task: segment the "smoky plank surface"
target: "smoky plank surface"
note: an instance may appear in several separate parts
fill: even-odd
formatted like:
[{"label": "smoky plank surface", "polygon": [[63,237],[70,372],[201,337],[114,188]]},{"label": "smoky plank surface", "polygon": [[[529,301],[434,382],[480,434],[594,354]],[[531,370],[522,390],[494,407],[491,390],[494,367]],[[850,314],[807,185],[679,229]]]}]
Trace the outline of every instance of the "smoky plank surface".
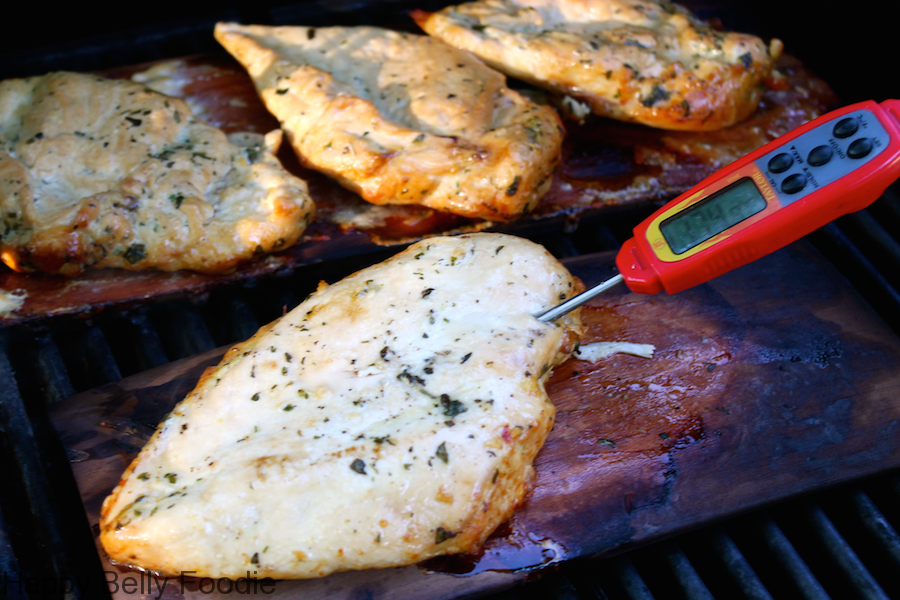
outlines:
[{"label": "smoky plank surface", "polygon": [[[822,257],[803,241],[709,283],[676,295],[641,296],[621,286],[593,300],[583,311],[588,330],[584,342],[621,341],[652,344],[657,348],[652,360],[619,354],[594,363],[572,359],[556,369],[546,388],[558,411],[555,427],[537,458],[534,487],[523,506],[489,540],[480,554],[437,558],[415,567],[336,574],[319,580],[275,582],[273,598],[302,594],[306,598],[415,598],[425,593],[438,598],[453,598],[505,588],[523,580],[525,571],[576,557],[608,555],[800,494],[900,465],[900,340]],[[205,367],[215,365],[225,350],[221,349],[173,363],[67,399],[54,407],[53,420],[69,454],[90,522],[97,529],[100,505],[164,415],[191,390]],[[608,277],[614,256],[600,253],[564,261],[588,285]],[[197,582],[170,580],[166,598],[207,598]],[[109,566],[120,582],[128,573]]]},{"label": "smoky plank surface", "polygon": [[[26,295],[22,308],[0,317],[0,326],[38,321],[62,315],[92,315],[109,307],[131,305],[175,294],[198,294],[241,281],[270,276],[320,262],[377,251],[383,246],[396,246],[433,235],[491,229],[524,236],[572,230],[580,219],[602,219],[626,207],[646,211],[686,190],[721,167],[839,105],[833,91],[795,58],[783,55],[778,64],[778,76],[771,80],[758,108],[748,119],[731,127],[711,132],[672,132],[592,117],[583,123],[567,122],[561,163],[548,193],[531,213],[509,224],[469,219],[415,205],[371,205],[323,175],[302,167],[286,141],[277,155],[287,169],[307,181],[317,207],[316,218],[299,243],[279,253],[261,257],[223,275],[206,275],[183,271],[168,273],[104,269],[71,278],[34,273],[15,273],[0,265],[0,290]],[[198,118],[229,133],[263,134],[279,126],[259,100],[249,76],[227,55],[210,54],[119,68],[103,73],[109,77],[134,78],[164,93],[185,98]],[[526,89],[543,101],[550,101],[541,91]]]}]

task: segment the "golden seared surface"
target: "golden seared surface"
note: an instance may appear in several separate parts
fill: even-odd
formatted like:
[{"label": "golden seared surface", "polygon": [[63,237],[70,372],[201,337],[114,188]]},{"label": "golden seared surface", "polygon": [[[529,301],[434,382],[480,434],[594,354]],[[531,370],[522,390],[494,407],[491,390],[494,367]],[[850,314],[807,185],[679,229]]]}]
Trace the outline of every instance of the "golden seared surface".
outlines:
[{"label": "golden seared surface", "polygon": [[768,48],[754,35],[718,32],[678,5],[662,0],[482,0],[446,8],[436,13],[415,12],[414,17],[425,31],[457,48],[468,50],[508,75],[570,96],[587,104],[595,114],[673,130],[713,130],[728,126],[748,116],[756,107],[762,93],[759,85],[769,74],[783,47],[779,40],[773,40]]},{"label": "golden seared surface", "polygon": [[343,28],[271,27],[218,23],[215,37],[248,71],[268,109],[277,117],[303,164],[326,173],[373,204],[419,204],[465,216],[495,220],[508,220],[532,209],[549,188],[559,156],[563,132],[558,115],[550,108],[536,104],[507,88],[504,77],[474,57],[431,38],[370,27]]},{"label": "golden seared surface", "polygon": [[582,331],[577,313],[549,325],[532,317],[579,291],[580,283],[540,245],[502,234],[474,234],[423,240],[390,259],[319,290],[291,312],[227,352],[219,366],[207,370],[197,387],[171,412],[103,504],[100,539],[112,560],[168,574],[195,570],[196,576],[237,577],[253,570],[259,577],[310,578],[341,570],[409,565],[432,556],[476,550],[522,500],[532,475],[532,462],[552,427],[555,411],[543,386],[551,368],[568,357]]},{"label": "golden seared surface", "polygon": [[0,256],[12,269],[74,275],[89,267],[116,267],[126,269],[193,270],[211,273],[227,271],[259,254],[286,248],[298,239],[315,211],[304,182],[285,171],[271,153],[280,138],[274,134],[267,137],[267,147],[242,148],[228,142],[224,133],[194,119],[186,103],[128,81],[106,79],[91,75],[60,72],[38,77],[0,81],[0,242]]}]

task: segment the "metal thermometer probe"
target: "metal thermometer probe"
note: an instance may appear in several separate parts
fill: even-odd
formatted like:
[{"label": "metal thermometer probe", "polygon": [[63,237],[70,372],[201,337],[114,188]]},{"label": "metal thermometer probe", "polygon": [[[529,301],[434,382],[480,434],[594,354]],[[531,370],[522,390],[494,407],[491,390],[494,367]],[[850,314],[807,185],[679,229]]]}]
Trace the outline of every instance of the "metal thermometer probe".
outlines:
[{"label": "metal thermometer probe", "polygon": [[537,316],[537,319],[544,322],[550,322],[581,306],[598,295],[619,284],[625,281],[624,277],[620,273],[594,287]]}]

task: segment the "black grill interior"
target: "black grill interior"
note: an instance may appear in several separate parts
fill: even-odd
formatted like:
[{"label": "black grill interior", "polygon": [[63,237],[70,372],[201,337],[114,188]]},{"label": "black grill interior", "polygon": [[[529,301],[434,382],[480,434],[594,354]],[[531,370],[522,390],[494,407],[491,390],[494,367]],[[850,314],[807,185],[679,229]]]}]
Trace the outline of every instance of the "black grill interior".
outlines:
[{"label": "black grill interior", "polygon": [[[0,598],[103,598],[106,594],[103,571],[69,466],[80,457],[66,455],[47,417],[47,407],[76,393],[249,337],[261,326],[299,303],[322,280],[333,281],[397,252],[396,248],[298,269],[287,275],[223,287],[199,296],[164,299],[137,308],[107,311],[91,319],[61,318],[44,325],[0,329],[0,462],[3,466],[0,499]],[[601,599],[865,599],[900,598],[900,473],[890,471],[855,483],[811,494],[612,558],[574,560],[530,575],[525,585],[492,596],[498,600],[550,598],[562,600]],[[75,31],[70,25],[85,19],[68,11],[52,16],[44,35],[13,33],[0,51],[0,77],[24,76],[58,69],[93,70],[218,50],[210,33],[215,20],[323,25],[404,22],[407,8],[437,9],[441,3],[349,0],[236,9],[223,4],[214,12],[185,7],[178,18],[125,7],[118,22]],[[900,189],[896,185],[871,207],[820,229],[808,238],[849,280],[895,332],[900,331]],[[760,2],[751,7],[694,2],[701,16],[720,16],[727,26],[785,38],[789,49],[828,80],[845,101],[890,97],[899,91],[871,80],[868,88],[857,85],[828,58],[854,55],[819,45],[823,35],[813,27],[795,30],[801,11],[784,13],[779,21],[765,15],[776,3]],[[648,210],[625,210],[562,227],[557,223],[525,233],[560,258],[618,248]],[[832,23],[851,28],[870,21],[856,14],[842,17],[814,14],[812,24]],[[857,82],[869,73],[866,65],[856,65]],[[47,19],[40,8],[31,8],[36,23]],[[51,579],[66,585],[47,586]]]}]

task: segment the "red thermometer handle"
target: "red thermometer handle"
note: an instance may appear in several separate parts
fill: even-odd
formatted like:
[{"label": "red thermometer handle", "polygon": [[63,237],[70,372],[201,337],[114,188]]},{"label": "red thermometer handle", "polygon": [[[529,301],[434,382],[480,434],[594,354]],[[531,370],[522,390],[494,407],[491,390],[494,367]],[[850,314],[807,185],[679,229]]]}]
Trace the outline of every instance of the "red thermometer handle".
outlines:
[{"label": "red thermometer handle", "polygon": [[771,253],[843,215],[871,205],[900,175],[900,100],[881,102],[867,101],[847,106],[822,116],[773,141],[719,171],[659,209],[634,229],[634,237],[624,244],[615,261],[630,290],[650,295],[665,290],[671,294],[695,286]]}]

